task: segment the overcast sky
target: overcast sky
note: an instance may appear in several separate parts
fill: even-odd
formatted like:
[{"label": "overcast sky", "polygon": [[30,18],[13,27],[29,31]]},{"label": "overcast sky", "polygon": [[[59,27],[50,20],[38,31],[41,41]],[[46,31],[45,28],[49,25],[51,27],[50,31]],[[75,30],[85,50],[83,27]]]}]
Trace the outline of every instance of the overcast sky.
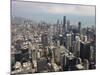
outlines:
[{"label": "overcast sky", "polygon": [[71,24],[75,24],[79,21],[82,21],[83,25],[87,26],[87,25],[91,26],[89,25],[95,25],[95,6],[91,6],[77,5],[61,4],[47,3],[43,3],[29,2],[13,1],[12,2],[12,15],[15,16],[24,17],[32,19],[37,21],[41,21],[41,20],[49,22],[55,23],[57,19],[62,20],[63,16],[65,15],[67,19],[71,21],[73,23]]}]

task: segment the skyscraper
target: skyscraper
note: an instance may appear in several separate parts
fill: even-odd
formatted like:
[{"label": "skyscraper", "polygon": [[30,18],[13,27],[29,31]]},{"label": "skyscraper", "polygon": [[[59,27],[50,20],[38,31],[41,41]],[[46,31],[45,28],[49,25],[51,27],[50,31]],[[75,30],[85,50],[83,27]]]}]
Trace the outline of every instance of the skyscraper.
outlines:
[{"label": "skyscraper", "polygon": [[69,32],[70,28],[70,22],[71,21],[67,20],[67,29]]},{"label": "skyscraper", "polygon": [[57,32],[57,35],[61,34],[60,33],[60,27],[59,20],[57,20],[57,30],[56,28]]},{"label": "skyscraper", "polygon": [[66,16],[64,16],[63,19],[63,33],[67,32],[66,31]]},{"label": "skyscraper", "polygon": [[90,43],[85,43],[81,42],[80,45],[80,57],[83,59],[88,59],[89,61],[90,55]]},{"label": "skyscraper", "polygon": [[80,34],[81,30],[81,22],[78,22],[78,31]]},{"label": "skyscraper", "polygon": [[44,35],[43,33],[41,37],[43,46],[47,46],[48,44],[48,37],[46,33]]},{"label": "skyscraper", "polygon": [[66,38],[67,43],[66,41],[67,45],[67,49],[70,50],[72,44],[71,40],[72,42],[72,37],[71,36],[73,35],[69,34],[66,34],[67,40]]}]

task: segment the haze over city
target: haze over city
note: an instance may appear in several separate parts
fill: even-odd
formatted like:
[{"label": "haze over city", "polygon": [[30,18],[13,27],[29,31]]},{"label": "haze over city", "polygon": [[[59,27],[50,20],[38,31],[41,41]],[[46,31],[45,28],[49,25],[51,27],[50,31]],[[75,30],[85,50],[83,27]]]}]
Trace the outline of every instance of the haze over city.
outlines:
[{"label": "haze over city", "polygon": [[64,4],[48,3],[42,3],[42,4],[38,2],[39,3],[35,2],[25,2],[21,1],[23,2],[19,1],[21,2],[16,1],[12,1],[12,9],[11,13],[12,11],[12,16],[14,16],[28,18],[30,19],[38,22],[43,21],[50,23],[56,23],[56,22],[59,18],[60,22],[62,20],[62,16],[66,16],[66,19],[71,21],[72,26],[73,25],[77,24],[78,21],[81,21],[82,23],[82,27],[92,26],[94,25],[95,27],[95,6],[91,6],[85,5],[87,6],[83,5],[76,5],[66,4],[68,5]]}]

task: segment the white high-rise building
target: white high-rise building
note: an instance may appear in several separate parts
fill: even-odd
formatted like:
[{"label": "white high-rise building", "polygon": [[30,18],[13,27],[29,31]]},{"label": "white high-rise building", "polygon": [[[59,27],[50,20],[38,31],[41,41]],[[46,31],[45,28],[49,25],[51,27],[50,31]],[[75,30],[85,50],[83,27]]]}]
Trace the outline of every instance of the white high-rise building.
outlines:
[{"label": "white high-rise building", "polygon": [[69,50],[72,45],[72,39],[71,34],[66,34],[67,40],[66,39],[67,43],[67,49]]}]

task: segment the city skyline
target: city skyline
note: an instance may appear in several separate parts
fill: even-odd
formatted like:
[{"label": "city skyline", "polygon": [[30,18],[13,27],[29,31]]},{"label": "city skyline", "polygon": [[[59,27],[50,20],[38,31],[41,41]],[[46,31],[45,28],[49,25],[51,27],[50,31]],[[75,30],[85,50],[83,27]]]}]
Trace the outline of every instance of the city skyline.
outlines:
[{"label": "city skyline", "polygon": [[[63,4],[59,4],[59,5],[55,3],[41,3],[43,4],[36,2],[32,3],[34,2],[15,1],[12,1],[12,9],[11,13],[12,11],[12,16],[23,17],[31,19],[38,22],[43,21],[50,23],[54,23],[52,24],[56,23],[57,19],[58,20],[62,21],[62,16],[66,16],[66,20],[70,20],[71,24],[72,25],[76,25],[80,20],[82,23],[82,27],[93,26],[95,26],[95,6],[90,6],[86,5],[88,6],[83,5],[79,5]],[[66,11],[65,9],[66,7]]]},{"label": "city skyline", "polygon": [[55,72],[70,71],[89,70],[96,69],[96,36],[95,19],[95,7],[93,6],[78,5],[60,4],[33,2],[35,3],[32,2],[12,1],[12,7],[11,12],[12,10],[11,17],[11,74],[27,74],[40,73]]}]

